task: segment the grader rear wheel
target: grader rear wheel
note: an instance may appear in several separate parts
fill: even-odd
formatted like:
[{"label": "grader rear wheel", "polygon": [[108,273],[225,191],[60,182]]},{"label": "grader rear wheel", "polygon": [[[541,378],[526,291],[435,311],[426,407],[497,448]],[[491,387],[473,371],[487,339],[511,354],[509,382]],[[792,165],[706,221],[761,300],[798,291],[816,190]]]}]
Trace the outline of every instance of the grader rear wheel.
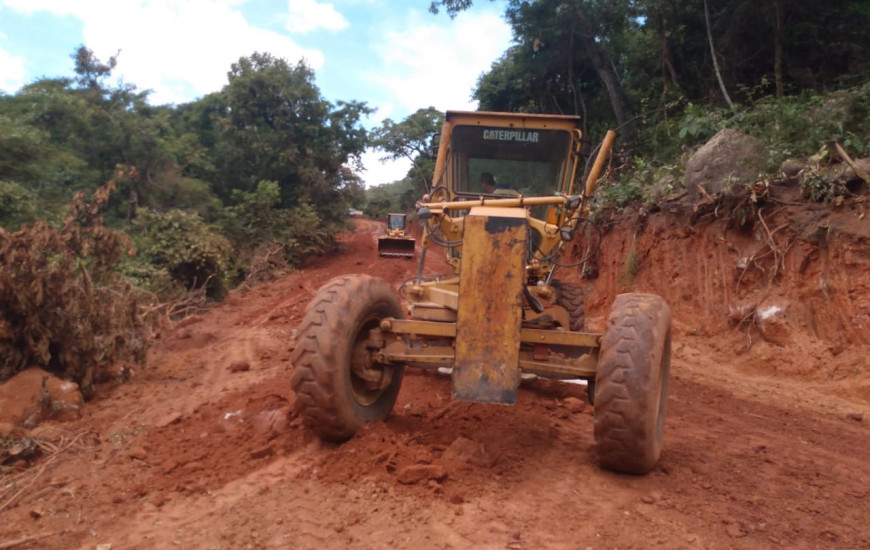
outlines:
[{"label": "grader rear wheel", "polygon": [[552,284],[556,288],[557,294],[557,298],[556,302],[567,310],[569,317],[570,331],[583,331],[585,324],[585,294],[582,288],[575,284],[554,280]]},{"label": "grader rear wheel", "polygon": [[665,417],[671,346],[671,315],[666,303],[660,296],[640,294],[621,294],[614,302],[602,340],[595,385],[595,409],[594,430],[597,458],[600,465],[607,469],[623,473],[642,474],[649,472],[658,461],[661,450],[663,425]]},{"label": "grader rear wheel", "polygon": [[304,425],[325,440],[340,442],[351,438],[363,424],[379,421],[388,416],[396,400],[403,374],[403,367],[372,364],[369,331],[378,327],[381,320],[388,317],[403,318],[402,310],[392,289],[385,281],[365,275],[336,277],[322,287],[309,305],[298,332],[296,346],[291,356],[294,369],[290,384],[296,393],[295,408],[303,419]]}]

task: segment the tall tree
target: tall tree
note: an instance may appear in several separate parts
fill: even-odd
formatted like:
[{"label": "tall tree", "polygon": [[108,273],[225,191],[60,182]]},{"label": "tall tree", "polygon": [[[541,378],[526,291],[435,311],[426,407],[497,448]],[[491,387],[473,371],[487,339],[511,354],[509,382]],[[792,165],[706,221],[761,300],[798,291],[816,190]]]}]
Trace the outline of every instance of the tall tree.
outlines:
[{"label": "tall tree", "polygon": [[729,107],[733,109],[734,105],[727,91],[718,63],[716,50],[714,44],[710,20],[708,4],[707,0],[703,0],[705,18],[707,35],[712,59],[715,72],[721,91],[725,100]]},{"label": "tall tree", "polygon": [[[623,24],[614,29],[614,23],[627,23],[631,7],[631,0],[545,0],[541,2],[529,2],[521,0],[508,0],[507,17],[514,29],[515,38],[522,38],[529,30],[529,15],[537,16],[538,27],[536,31],[540,33],[557,28],[569,31],[568,38],[571,47],[564,52],[573,57],[575,38],[577,44],[582,45],[586,61],[593,68],[605,91],[618,127],[627,138],[631,132],[630,123],[624,91],[615,67],[615,60],[608,49],[614,34],[622,31]],[[471,6],[472,0],[432,0],[429,10],[436,14],[442,7],[451,18]],[[575,110],[580,104],[578,96],[574,96],[575,114],[581,114]],[[576,95],[576,83],[572,81],[568,86]],[[610,16],[615,12],[622,15],[615,19]],[[568,68],[567,64],[563,64],[561,70]],[[573,65],[569,72],[573,74]],[[525,39],[531,38],[526,34]]]},{"label": "tall tree", "polygon": [[373,131],[372,145],[386,153],[385,159],[391,160],[406,159],[411,161],[412,165],[408,175],[420,186],[422,192],[428,192],[432,184],[431,180],[438,148],[438,140],[444,119],[443,113],[433,107],[419,109],[398,123],[388,119],[384,120],[381,127]]},{"label": "tall tree", "polygon": [[255,53],[236,61],[228,74],[228,83],[221,92],[222,101],[208,100],[213,107],[208,119],[217,129],[217,141],[213,156],[216,190],[224,200],[231,201],[233,189],[251,193],[263,179],[277,182],[281,191],[281,207],[288,208],[309,201],[323,215],[336,219],[342,211],[340,196],[345,193],[355,193],[361,185],[357,172],[360,157],[368,142],[368,134],[361,124],[362,117],[370,113],[371,109],[361,102],[339,102],[336,106],[324,99],[315,84],[313,71],[302,62],[295,65],[266,53]]}]

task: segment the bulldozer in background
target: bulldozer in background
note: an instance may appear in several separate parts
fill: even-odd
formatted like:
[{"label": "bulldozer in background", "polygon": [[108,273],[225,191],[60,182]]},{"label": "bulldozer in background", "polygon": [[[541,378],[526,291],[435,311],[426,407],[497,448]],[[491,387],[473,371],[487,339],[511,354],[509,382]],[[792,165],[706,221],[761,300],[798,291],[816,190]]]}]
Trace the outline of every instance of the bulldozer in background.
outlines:
[{"label": "bulldozer in background", "polygon": [[416,244],[415,239],[407,229],[407,215],[403,213],[389,213],[387,217],[387,226],[385,231],[378,239],[378,255],[388,257],[396,257],[413,258]]},{"label": "bulldozer in background", "polygon": [[[417,205],[417,215],[424,228],[417,274],[399,289],[409,306],[405,312],[391,284],[365,274],[340,276],[326,283],[312,300],[301,323],[291,359],[295,368],[290,382],[296,394],[295,406],[307,428],[326,440],[340,442],[351,438],[363,424],[384,419],[392,411],[406,367],[450,372],[454,399],[482,403],[515,404],[522,379],[529,377],[586,380],[588,398],[594,405],[594,447],[599,466],[622,473],[642,474],[650,471],[660,459],[671,350],[671,313],[665,300],[653,294],[620,294],[614,299],[603,334],[584,331],[585,297],[580,286],[555,277],[595,256],[601,241],[601,231],[590,217],[590,199],[615,137],[611,130],[591,155],[581,151],[580,119],[572,116],[448,111],[442,130],[432,187]],[[425,254],[433,245],[444,248],[452,273],[434,278],[422,276]],[[517,190],[517,196],[490,194],[478,186],[484,171]]]}]

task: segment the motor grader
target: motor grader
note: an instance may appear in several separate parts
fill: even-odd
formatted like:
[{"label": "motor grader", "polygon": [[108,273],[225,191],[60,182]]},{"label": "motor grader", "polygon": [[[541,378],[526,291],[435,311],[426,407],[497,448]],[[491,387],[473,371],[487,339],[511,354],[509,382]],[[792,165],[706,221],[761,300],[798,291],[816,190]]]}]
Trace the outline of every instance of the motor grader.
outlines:
[{"label": "motor grader", "polygon": [[[432,188],[417,204],[417,215],[424,229],[416,276],[401,287],[406,309],[389,283],[365,274],[338,277],[326,283],[311,301],[300,326],[292,356],[295,405],[306,427],[327,441],[340,442],[351,438],[363,424],[386,418],[395,404],[405,367],[449,371],[455,400],[497,404],[515,404],[522,379],[532,377],[587,380],[588,398],[594,405],[595,456],[602,467],[622,473],[642,474],[652,470],[660,456],[671,350],[671,319],[668,304],[659,296],[648,294],[620,294],[614,299],[603,334],[584,332],[584,297],[580,287],[555,277],[595,255],[602,235],[589,216],[591,196],[616,134],[611,131],[590,155],[582,151],[579,118],[570,116],[448,111],[443,125]],[[451,273],[435,278],[423,276],[425,256],[430,247],[443,247]],[[481,173],[493,174],[517,194],[487,194],[479,185]]]},{"label": "motor grader", "polygon": [[389,213],[387,217],[387,224],[385,232],[378,239],[378,255],[386,257],[392,257],[413,258],[416,244],[414,236],[407,230],[407,215],[403,213]]}]

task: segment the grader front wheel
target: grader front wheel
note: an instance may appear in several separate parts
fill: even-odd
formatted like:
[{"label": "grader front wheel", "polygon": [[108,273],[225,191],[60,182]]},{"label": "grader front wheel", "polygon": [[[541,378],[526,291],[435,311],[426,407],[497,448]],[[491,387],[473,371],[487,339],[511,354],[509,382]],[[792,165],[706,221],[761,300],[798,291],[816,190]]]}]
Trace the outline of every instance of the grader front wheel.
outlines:
[{"label": "grader front wheel", "polygon": [[296,394],[295,408],[300,414],[306,427],[328,441],[341,442],[351,438],[363,424],[379,421],[388,416],[396,400],[403,374],[403,367],[374,364],[371,359],[373,343],[369,341],[370,330],[378,327],[382,319],[389,317],[402,318],[403,314],[393,290],[385,281],[365,275],[337,277],[324,285],[310,303],[297,334],[297,342],[291,357],[294,368],[291,385]]},{"label": "grader front wheel", "polygon": [[666,408],[671,346],[671,315],[667,304],[660,296],[640,294],[621,294],[614,302],[602,340],[595,385],[595,409],[594,430],[597,460],[602,467],[622,473],[641,474],[649,472],[658,461],[661,450],[662,434]]}]

